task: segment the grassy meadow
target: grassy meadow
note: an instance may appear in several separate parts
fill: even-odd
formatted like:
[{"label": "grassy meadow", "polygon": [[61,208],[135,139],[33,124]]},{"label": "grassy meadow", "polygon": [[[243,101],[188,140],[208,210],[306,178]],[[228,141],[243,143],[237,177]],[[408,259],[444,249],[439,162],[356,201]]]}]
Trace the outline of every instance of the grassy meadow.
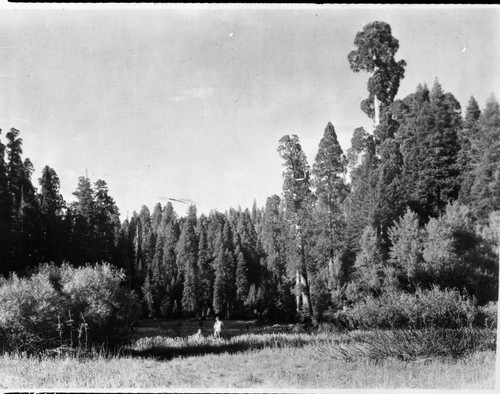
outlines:
[{"label": "grassy meadow", "polygon": [[74,354],[56,355],[50,354],[31,356],[24,354],[6,354],[0,357],[0,389],[18,389],[132,388],[227,388],[232,389],[255,388],[310,388],[325,389],[329,388],[348,389],[376,388],[465,389],[493,389],[495,385],[495,351],[490,349],[479,350],[459,357],[411,357],[405,360],[397,357],[375,357],[366,350],[366,333],[314,332],[296,332],[289,326],[256,327],[249,321],[225,321],[226,329],[223,339],[211,338],[211,321],[204,322],[202,329],[204,335],[200,338],[194,335],[200,326],[198,322],[180,320],[175,321],[141,321],[137,328],[136,337],[131,345],[117,352],[107,353],[101,350],[81,355]]}]

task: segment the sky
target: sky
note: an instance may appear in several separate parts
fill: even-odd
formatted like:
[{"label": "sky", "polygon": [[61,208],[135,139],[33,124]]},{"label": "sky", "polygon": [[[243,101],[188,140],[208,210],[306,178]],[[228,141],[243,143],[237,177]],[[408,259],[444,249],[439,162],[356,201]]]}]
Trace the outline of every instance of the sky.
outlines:
[{"label": "sky", "polygon": [[[353,130],[361,126],[372,132],[373,124],[360,109],[360,103],[367,95],[368,73],[353,73],[346,58],[354,46],[354,36],[368,23],[377,20],[389,23],[400,45],[396,60],[405,59],[408,65],[397,98],[413,93],[420,82],[431,87],[437,77],[445,91],[451,92],[465,108],[473,95],[482,109],[491,93],[500,98],[500,8],[496,6],[380,6],[204,5],[123,5],[102,7],[59,5],[33,7],[7,5],[0,8],[0,139],[5,143],[5,132],[13,126],[21,131],[24,153],[34,164],[33,182],[36,187],[45,164],[55,169],[61,179],[61,192],[68,203],[73,200],[79,177],[87,174],[92,182],[104,178],[124,220],[145,204],[151,211],[157,202],[166,204],[169,199],[187,199],[196,203],[199,213],[207,213],[212,209],[251,208],[254,200],[263,208],[267,197],[281,193],[283,168],[277,149],[279,139],[286,134],[297,134],[312,167],[327,122],[333,124],[344,152],[349,148]],[[176,212],[184,216],[188,206],[174,201]]]}]

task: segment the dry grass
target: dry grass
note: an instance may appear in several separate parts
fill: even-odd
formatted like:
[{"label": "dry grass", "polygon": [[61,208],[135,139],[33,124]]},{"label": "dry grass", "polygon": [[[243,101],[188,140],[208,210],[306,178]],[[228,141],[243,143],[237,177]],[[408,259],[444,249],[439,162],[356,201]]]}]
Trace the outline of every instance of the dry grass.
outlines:
[{"label": "dry grass", "polygon": [[[0,389],[60,389],[159,388],[322,388],[355,389],[368,388],[475,389],[494,389],[495,353],[491,351],[478,352],[456,359],[431,358],[402,361],[391,357],[379,360],[362,357],[350,361],[331,357],[318,351],[318,346],[330,344],[333,338],[341,342],[353,337],[342,334],[289,334],[285,333],[263,334],[250,333],[237,335],[236,330],[230,339],[216,340],[211,338],[197,339],[187,336],[171,338],[160,335],[139,339],[124,354],[107,356],[99,354],[84,358],[69,356],[62,357],[10,355],[0,356]],[[161,331],[169,328],[160,326]]]},{"label": "dry grass", "polygon": [[114,357],[80,361],[73,359],[44,359],[40,360],[3,356],[0,360],[0,388],[6,389],[99,388],[166,388],[170,387],[233,388],[355,388],[490,389],[494,388],[495,356],[493,352],[478,353],[455,362],[436,360],[423,363],[413,362],[403,362],[392,359],[374,362],[367,359],[351,362],[313,357],[313,347],[309,345],[301,348],[266,348],[231,354],[210,354],[185,358],[181,357],[166,361],[160,361],[154,358]]}]

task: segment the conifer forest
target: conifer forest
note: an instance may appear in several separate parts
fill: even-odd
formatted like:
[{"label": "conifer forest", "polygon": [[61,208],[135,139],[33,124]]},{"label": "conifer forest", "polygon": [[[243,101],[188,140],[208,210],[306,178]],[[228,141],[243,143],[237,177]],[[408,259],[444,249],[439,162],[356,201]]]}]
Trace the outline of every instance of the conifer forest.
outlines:
[{"label": "conifer forest", "polygon": [[354,318],[361,305],[405,299],[417,295],[450,292],[484,307],[495,304],[498,298],[500,231],[500,104],[494,96],[479,104],[474,97],[462,104],[436,79],[431,86],[421,83],[407,97],[396,98],[408,64],[397,55],[400,44],[387,23],[375,21],[366,25],[354,38],[354,44],[344,63],[353,71],[368,77],[366,97],[360,104],[359,116],[373,119],[374,129],[354,128],[349,149],[340,148],[334,119],[326,119],[315,157],[306,157],[298,135],[285,133],[275,144],[282,166],[282,191],[268,197],[265,206],[235,207],[200,214],[193,203],[180,213],[170,201],[150,207],[144,205],[122,220],[116,202],[105,180],[81,176],[76,183],[73,201],[65,201],[60,192],[59,168],[35,169],[29,158],[24,156],[22,130],[11,128],[0,133],[0,289],[13,275],[24,278],[36,272],[40,264],[69,265],[76,268],[105,262],[123,271],[126,285],[137,295],[136,302],[143,318],[204,318],[216,315],[231,319],[257,318],[272,322],[338,323],[367,322],[368,316]]}]

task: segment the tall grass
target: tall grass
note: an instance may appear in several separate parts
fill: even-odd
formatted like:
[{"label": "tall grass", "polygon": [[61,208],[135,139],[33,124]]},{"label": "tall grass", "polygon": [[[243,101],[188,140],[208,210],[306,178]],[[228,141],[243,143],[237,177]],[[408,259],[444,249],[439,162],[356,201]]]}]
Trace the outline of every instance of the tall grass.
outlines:
[{"label": "tall grass", "polygon": [[496,330],[470,327],[464,327],[457,329],[448,329],[440,327],[431,327],[426,329],[412,329],[360,331],[346,333],[343,340],[333,339],[315,343],[317,354],[333,358],[350,361],[361,358],[366,358],[377,360],[393,358],[405,361],[426,360],[433,358],[452,359],[462,358],[480,352],[496,350]]},{"label": "tall grass", "polygon": [[[392,357],[375,360],[369,357],[361,357],[351,360],[335,358],[318,353],[318,344],[328,345],[329,341],[334,339],[343,344],[360,343],[359,339],[367,339],[367,333],[357,332],[351,334],[333,335],[284,334],[244,335],[222,340],[207,338],[197,342],[192,338],[163,338],[159,337],[140,339],[133,344],[133,348],[118,354],[105,353],[86,358],[78,358],[72,355],[56,357],[31,357],[24,355],[0,355],[0,389],[19,388],[23,389],[80,388],[185,388],[280,388],[284,389],[315,388],[426,388],[467,389],[494,388],[495,354],[491,351],[479,352],[454,359],[432,358],[423,363],[418,360],[401,361]],[[198,349],[197,354],[184,354],[186,348]],[[240,349],[230,348],[239,344]]]}]

